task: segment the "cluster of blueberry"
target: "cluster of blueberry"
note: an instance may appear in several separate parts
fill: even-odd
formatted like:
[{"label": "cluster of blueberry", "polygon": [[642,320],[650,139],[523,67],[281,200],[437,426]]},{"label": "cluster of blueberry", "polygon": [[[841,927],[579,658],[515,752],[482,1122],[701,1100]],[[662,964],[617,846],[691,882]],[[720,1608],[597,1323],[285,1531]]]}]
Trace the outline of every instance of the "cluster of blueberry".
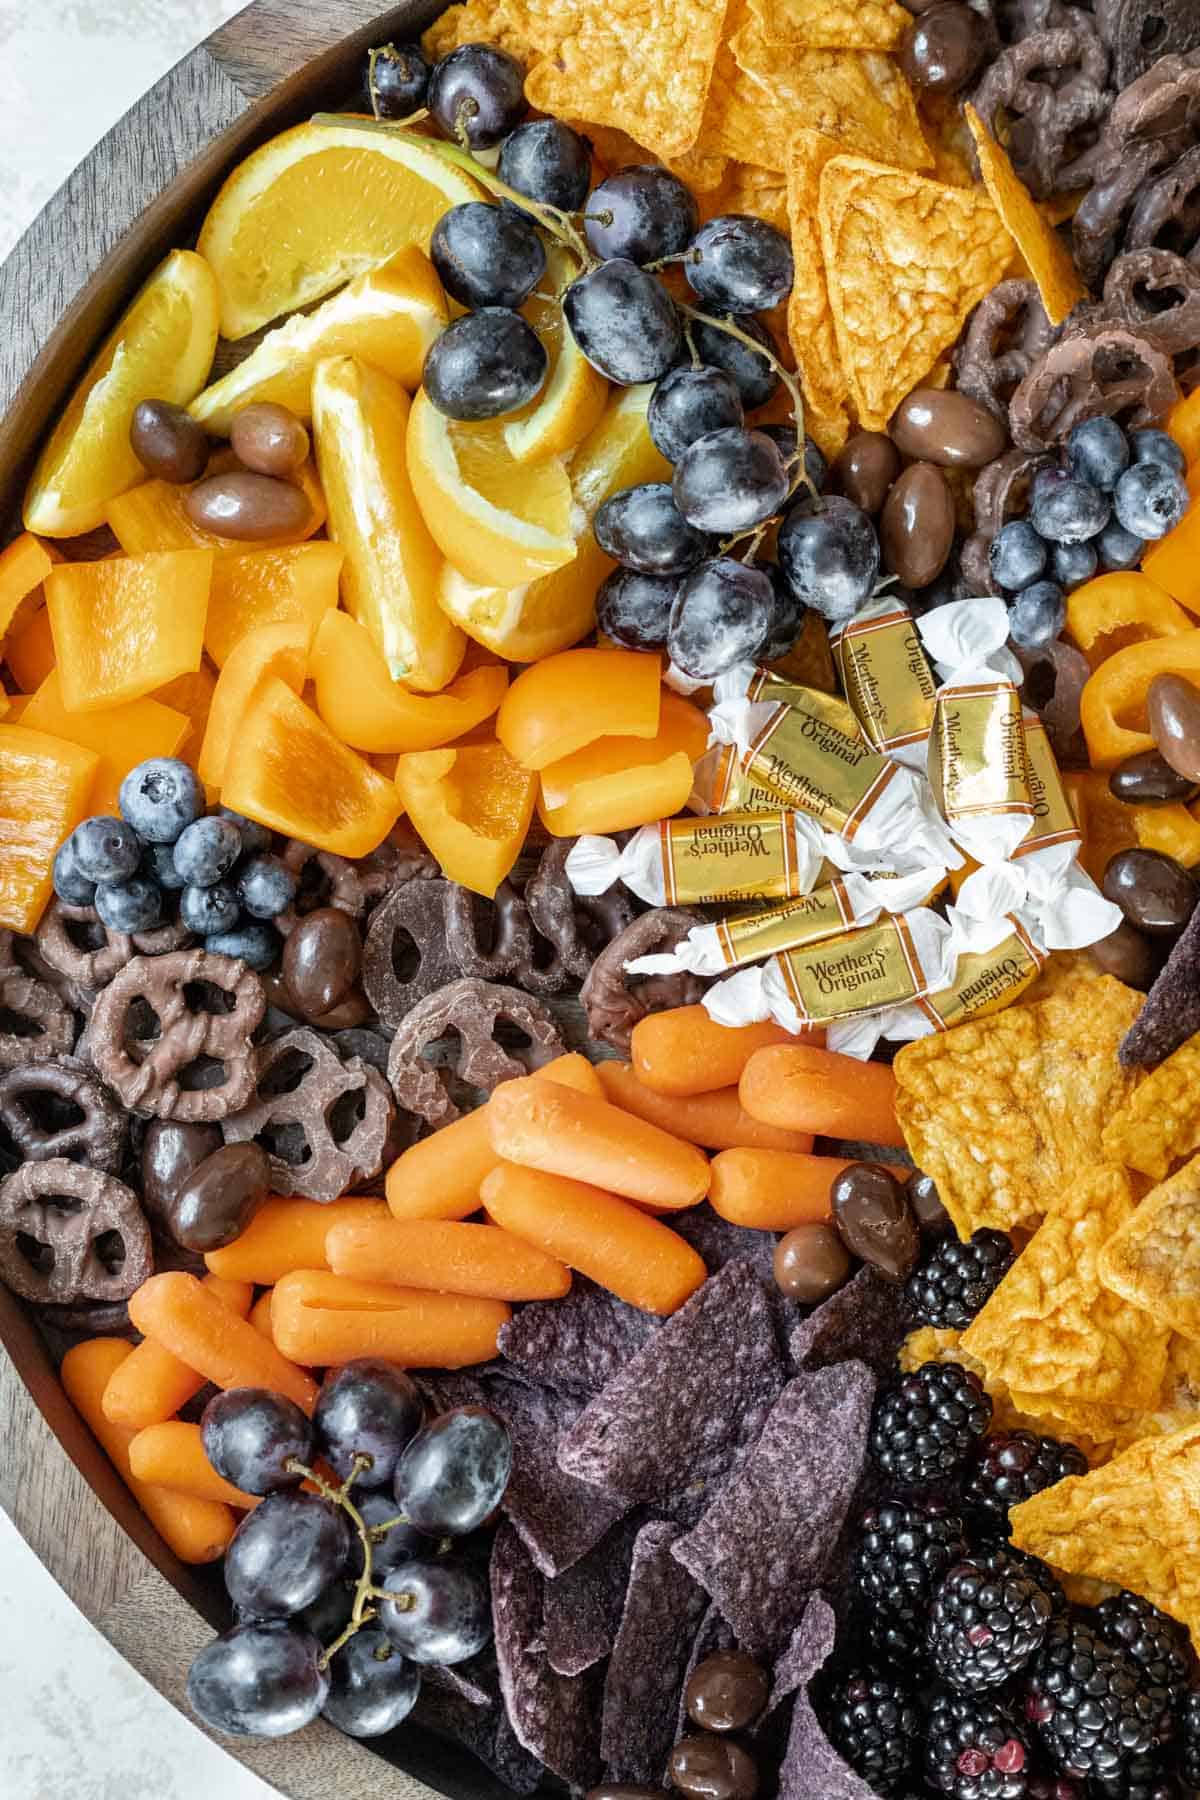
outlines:
[{"label": "cluster of blueberry", "polygon": [[1184,453],[1169,435],[1153,428],[1126,433],[1112,418],[1093,417],[1076,426],[1067,440],[1064,465],[1039,470],[1031,482],[1028,517],[1005,523],[990,544],[990,566],[994,580],[1010,599],[1010,636],[1016,645],[1031,652],[1043,649],[1059,635],[1066,620],[1066,595],[1098,573],[1130,570],[1139,566],[1148,542],[1164,537],[1181,519],[1188,504]]},{"label": "cluster of blueberry", "polygon": [[131,934],[149,931],[171,920],[176,905],[179,922],[210,950],[241,958],[253,969],[266,970],[278,959],[281,938],[270,922],[290,906],[298,886],[294,873],[271,850],[272,834],[263,827],[224,808],[208,815],[203,787],[193,770],[179,759],[157,758],[139,764],[125,776],[119,791],[120,817],[98,814],[82,821],[60,847],[54,862],[53,883],[57,897],[67,905],[94,907],[100,922],[111,931]]}]

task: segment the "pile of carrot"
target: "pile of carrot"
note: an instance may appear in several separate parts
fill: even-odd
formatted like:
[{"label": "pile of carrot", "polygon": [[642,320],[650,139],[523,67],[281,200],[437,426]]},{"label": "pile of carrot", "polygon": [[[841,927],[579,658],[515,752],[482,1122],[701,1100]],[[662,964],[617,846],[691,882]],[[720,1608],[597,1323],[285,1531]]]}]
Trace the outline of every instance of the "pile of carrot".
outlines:
[{"label": "pile of carrot", "polygon": [[129,1316],[145,1340],[135,1349],[108,1339],[81,1344],[63,1362],[66,1389],[159,1531],[183,1561],[201,1562],[221,1556],[242,1510],[256,1503],[218,1476],[205,1457],[199,1427],[176,1416],[204,1385],[270,1387],[312,1413],[318,1389],[310,1371],[373,1355],[410,1367],[457,1368],[491,1360],[513,1303],[563,1297],[577,1271],[636,1307],[664,1316],[677,1309],[707,1278],[704,1262],[671,1224],[672,1217],[707,1200],[723,1218],[773,1232],[830,1217],[829,1186],[845,1161],[812,1154],[816,1134],[900,1145],[891,1070],[828,1052],[817,1037],[795,1038],[773,1024],[731,1029],[716,1025],[700,1006],[649,1015],[633,1031],[630,1063],[591,1064],[581,1055],[564,1056],[529,1077],[504,1083],[487,1104],[405,1151],[386,1174],[386,1201],[349,1196],[328,1205],[297,1199],[271,1200],[236,1241],[207,1255],[205,1280],[177,1272],[153,1276],[132,1297]]}]

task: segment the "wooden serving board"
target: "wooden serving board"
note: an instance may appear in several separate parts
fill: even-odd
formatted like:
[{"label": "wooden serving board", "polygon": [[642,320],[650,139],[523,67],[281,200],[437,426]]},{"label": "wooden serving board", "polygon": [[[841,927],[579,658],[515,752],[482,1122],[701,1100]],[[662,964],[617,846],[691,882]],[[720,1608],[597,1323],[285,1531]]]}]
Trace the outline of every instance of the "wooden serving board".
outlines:
[{"label": "wooden serving board", "polygon": [[[412,40],[442,8],[441,0],[413,0],[388,10],[369,0],[255,0],[147,93],[74,172],[0,269],[0,523],[4,542],[17,527],[24,482],[41,437],[91,352],[129,295],[171,246],[189,243],[217,184],[246,150],[318,109],[344,101],[359,81],[365,50],[374,43]],[[220,1582],[214,1571],[189,1572],[173,1558],[141,1513],[65,1397],[47,1350],[18,1303],[0,1286],[0,1503],[55,1579],[99,1630],[165,1697],[185,1710],[184,1685],[189,1662],[222,1618]],[[294,1737],[274,1742],[215,1740],[290,1800],[427,1800],[431,1788],[462,1800],[489,1800],[503,1792],[474,1761],[413,1730],[403,1730],[383,1755],[319,1722]]]}]

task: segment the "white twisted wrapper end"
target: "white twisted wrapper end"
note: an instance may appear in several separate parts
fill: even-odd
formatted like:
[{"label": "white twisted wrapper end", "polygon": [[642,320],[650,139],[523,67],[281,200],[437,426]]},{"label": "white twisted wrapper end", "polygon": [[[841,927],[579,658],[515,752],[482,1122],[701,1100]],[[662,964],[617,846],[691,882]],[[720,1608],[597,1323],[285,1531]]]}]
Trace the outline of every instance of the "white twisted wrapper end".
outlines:
[{"label": "white twisted wrapper end", "polygon": [[927,613],[916,621],[918,632],[942,683],[959,679],[967,670],[977,670],[993,677],[1010,680],[1019,686],[1025,675],[1017,657],[1006,647],[1009,629],[1007,604],[999,597],[982,596],[950,602]]},{"label": "white twisted wrapper end", "polygon": [[[1119,908],[1107,900],[1075,859],[1073,846],[1063,844],[1014,862],[980,868],[965,879],[951,911],[961,935],[969,924],[981,941],[960,942],[960,950],[985,950],[994,947],[1006,933],[1004,914],[1018,914],[1039,947],[1049,952],[1082,949],[1113,932],[1123,919]],[[988,926],[997,933],[989,942],[981,939]]]},{"label": "white twisted wrapper end", "polygon": [[[564,866],[573,891],[584,896],[596,896],[604,893],[620,879],[626,878],[623,866],[624,853],[614,840],[599,835],[585,834],[580,836],[568,855]],[[661,904],[661,891],[657,903]]]}]

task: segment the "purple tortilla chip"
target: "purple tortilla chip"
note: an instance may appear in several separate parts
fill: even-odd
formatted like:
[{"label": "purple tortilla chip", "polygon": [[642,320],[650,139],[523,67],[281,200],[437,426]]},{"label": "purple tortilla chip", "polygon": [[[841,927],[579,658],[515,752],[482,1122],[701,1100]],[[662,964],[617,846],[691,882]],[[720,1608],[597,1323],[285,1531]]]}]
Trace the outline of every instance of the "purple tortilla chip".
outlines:
[{"label": "purple tortilla chip", "polygon": [[1168,958],[1152,984],[1136,1018],[1120,1043],[1118,1057],[1122,1066],[1155,1068],[1200,1029],[1200,910],[1196,911],[1171,949]]},{"label": "purple tortilla chip", "polygon": [[698,1628],[682,1678],[677,1710],[676,1739],[695,1729],[687,1714],[684,1699],[687,1684],[697,1665],[711,1654],[736,1648],[736,1640],[733,1632],[716,1607],[710,1604]]},{"label": "purple tortilla chip", "polygon": [[508,1718],[517,1740],[550,1770],[572,1785],[587,1787],[599,1773],[597,1687],[595,1676],[565,1677],[550,1668],[543,1640],[542,1579],[523,1543],[509,1524],[501,1524],[494,1541],[489,1569],[500,1685]]},{"label": "purple tortilla chip", "polygon": [[800,1623],[793,1632],[786,1647],[776,1660],[767,1712],[772,1713],[788,1698],[806,1686],[832,1653],[837,1629],[834,1611],[822,1594],[813,1594],[809,1599]]},{"label": "purple tortilla chip", "polygon": [[801,1691],[796,1698],[790,1734],[779,1777],[778,1800],[851,1800],[877,1800],[876,1792],[845,1763],[828,1739],[806,1692]]},{"label": "purple tortilla chip", "polygon": [[582,1411],[559,1443],[559,1466],[569,1474],[636,1501],[695,1491],[701,1495],[715,1492],[755,1442],[784,1382],[783,1360],[778,1351],[766,1287],[752,1269],[735,1261],[709,1279]]},{"label": "purple tortilla chip", "polygon": [[706,1594],[670,1553],[679,1535],[678,1528],[665,1520],[644,1525],[635,1544],[625,1605],[604,1683],[601,1750],[611,1780],[648,1782],[660,1780],[674,1742],[679,1700],[690,1644],[709,1603]]},{"label": "purple tortilla chip", "polygon": [[424,1680],[475,1707],[499,1706],[499,1685],[494,1653],[490,1649],[453,1666],[431,1665],[422,1670]]},{"label": "purple tortilla chip", "polygon": [[660,1320],[628,1305],[581,1276],[575,1274],[570,1292],[563,1299],[522,1306],[500,1330],[498,1342],[503,1357],[519,1372],[565,1393],[589,1397],[599,1391],[659,1329]]},{"label": "purple tortilla chip", "polygon": [[502,1706],[485,1711],[446,1689],[431,1685],[428,1671],[424,1671],[423,1685],[411,1718],[416,1723],[459,1744],[517,1794],[531,1796],[542,1784],[545,1772],[541,1762],[517,1742]]},{"label": "purple tortilla chip", "polygon": [[729,1481],[697,1526],[675,1544],[674,1555],[701,1583],[737,1633],[739,1644],[754,1656],[782,1652],[806,1598],[815,1590],[838,1540],[863,1467],[875,1380],[864,1365],[852,1362],[797,1377],[785,1389],[741,1471]]},{"label": "purple tortilla chip", "polygon": [[816,1307],[794,1327],[789,1340],[790,1360],[795,1371],[825,1368],[852,1358],[865,1363],[880,1377],[894,1372],[897,1351],[912,1322],[901,1285],[887,1281],[869,1266],[862,1267],[846,1285]]},{"label": "purple tortilla chip", "polygon": [[768,1283],[773,1282],[773,1259],[776,1240],[773,1233],[731,1223],[716,1213],[708,1203],[676,1213],[670,1220],[671,1228],[698,1252],[711,1274],[717,1273],[733,1260],[748,1263]]},{"label": "purple tortilla chip", "polygon": [[579,1675],[610,1653],[621,1621],[635,1541],[645,1518],[633,1513],[613,1526],[594,1548],[561,1575],[546,1582],[544,1594],[544,1619],[546,1650],[551,1667],[563,1675]]}]

